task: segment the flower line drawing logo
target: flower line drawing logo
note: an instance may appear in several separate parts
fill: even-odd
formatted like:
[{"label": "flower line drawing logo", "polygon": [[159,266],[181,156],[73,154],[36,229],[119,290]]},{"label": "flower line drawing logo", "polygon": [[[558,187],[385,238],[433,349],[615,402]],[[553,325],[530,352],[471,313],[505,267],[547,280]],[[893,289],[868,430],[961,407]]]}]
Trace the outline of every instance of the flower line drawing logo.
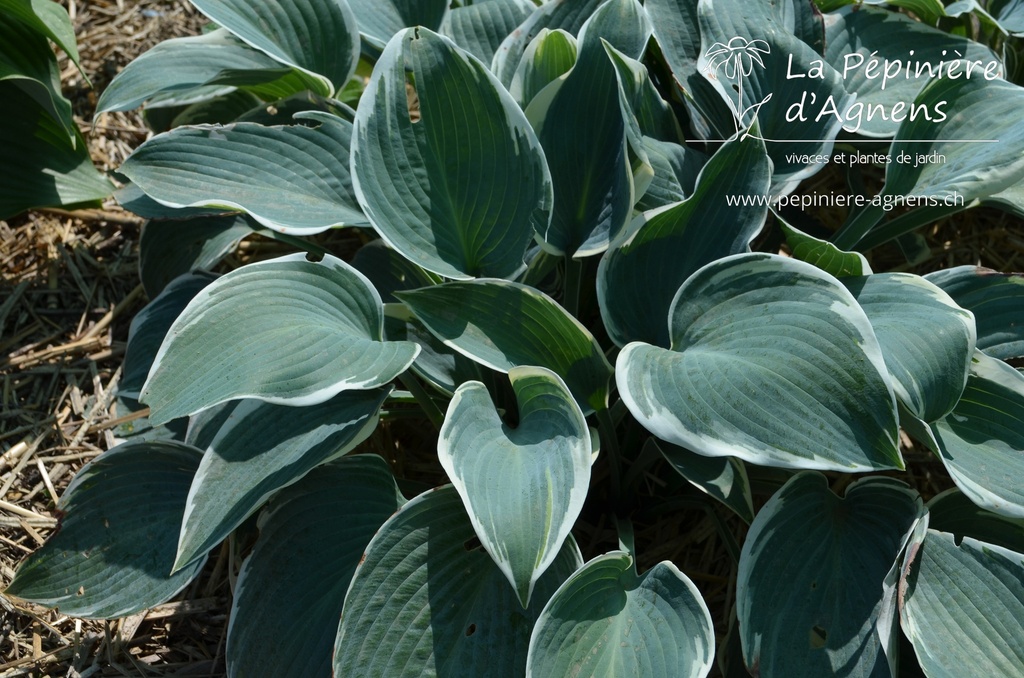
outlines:
[{"label": "flower line drawing logo", "polygon": [[727,80],[737,80],[736,131],[744,125],[743,119],[750,109],[758,109],[772,98],[770,93],[760,102],[745,109],[743,105],[743,78],[751,75],[755,64],[764,70],[765,65],[761,55],[771,53],[770,45],[766,41],[759,39],[749,40],[739,36],[731,38],[727,43],[716,42],[707,49],[704,55],[708,61],[706,70],[713,78],[724,65],[724,75]]}]

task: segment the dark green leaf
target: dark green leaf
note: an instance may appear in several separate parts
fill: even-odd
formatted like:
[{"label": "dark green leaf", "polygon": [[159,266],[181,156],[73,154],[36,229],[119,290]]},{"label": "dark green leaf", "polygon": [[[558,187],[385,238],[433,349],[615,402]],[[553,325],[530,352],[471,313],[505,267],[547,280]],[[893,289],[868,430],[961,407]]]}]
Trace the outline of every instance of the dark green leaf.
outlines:
[{"label": "dark green leaf", "polygon": [[122,444],[95,458],[76,475],[57,507],[65,514],[58,530],[19,569],[6,594],[57,608],[64,614],[89,618],[115,618],[131,615],[166,601],[190,583],[202,567],[203,559],[171,575],[176,540],[175,535],[183,513],[186,495],[200,458],[199,450],[179,443],[146,441]]},{"label": "dark green leaf", "polygon": [[374,455],[357,455],[317,468],[299,482],[275,495],[259,519],[260,536],[250,557],[245,560],[238,577],[227,636],[226,654],[229,677],[301,675],[305,678],[329,678],[336,629],[348,585],[365,548],[378,528],[405,503],[384,460]]}]

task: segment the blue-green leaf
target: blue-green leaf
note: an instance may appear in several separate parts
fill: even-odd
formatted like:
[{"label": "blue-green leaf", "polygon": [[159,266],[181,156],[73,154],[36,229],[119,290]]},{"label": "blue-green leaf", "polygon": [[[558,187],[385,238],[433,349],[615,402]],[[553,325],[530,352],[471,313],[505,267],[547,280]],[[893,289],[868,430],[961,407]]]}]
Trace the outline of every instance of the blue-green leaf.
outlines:
[{"label": "blue-green leaf", "polygon": [[438,443],[438,458],[464,503],[478,538],[516,591],[523,608],[527,608],[535,584],[556,558],[582,508],[590,482],[591,436],[583,414],[560,378],[544,368],[518,367],[508,372],[518,405],[519,423],[514,429],[504,424],[496,411],[486,387],[481,382],[467,382],[458,388],[447,412]]},{"label": "blue-green leaf", "polygon": [[897,398],[917,417],[928,423],[947,415],[959,401],[966,383],[971,359],[975,351],[976,333],[973,315],[957,305],[949,295],[920,276],[898,273],[886,273],[860,277],[848,277],[843,280],[867,315],[881,346]]},{"label": "blue-green leaf", "polygon": [[897,448],[896,402],[880,348],[869,321],[851,294],[834,278],[807,263],[768,254],[744,254],[727,257],[698,270],[679,290],[670,312],[671,350],[634,341],[619,354],[615,373],[620,395],[634,417],[657,437],[709,456],[735,456],[757,464],[794,468],[853,470],[903,468]]},{"label": "blue-green leaf", "polygon": [[4,157],[18,160],[0,162],[0,219],[6,219],[26,209],[37,207],[68,206],[97,203],[112,192],[113,186],[93,165],[84,140],[75,128],[75,143],[69,139],[67,132],[39,103],[11,81],[0,82],[0,98],[6,110],[18,112],[13,115],[5,115],[0,130],[0,148],[4,148]]},{"label": "blue-green leaf", "polygon": [[360,33],[364,41],[377,50],[381,50],[396,34],[408,27],[421,26],[432,31],[437,31],[443,24],[449,10],[449,0],[347,0],[355,14]]},{"label": "blue-green leaf", "polygon": [[300,406],[323,403],[342,391],[372,389],[387,383],[410,366],[419,348],[408,342],[383,342],[383,310],[379,295],[362,275],[337,258],[328,255],[320,263],[309,262],[303,253],[251,264],[225,275],[199,293],[175,322],[157,356],[140,398],[153,409],[152,419],[158,424],[232,399],[253,398],[272,403]]},{"label": "blue-green leaf", "polygon": [[1024,490],[1018,480],[1024,475],[1024,375],[1002,362],[979,352],[975,355],[962,397],[950,414],[930,426],[933,441],[921,441],[930,444],[942,460],[956,485],[979,506],[1008,517],[1024,518]]},{"label": "blue-green leaf", "polygon": [[800,473],[792,479],[760,510],[746,537],[740,559],[736,596],[744,660],[749,671],[764,676],[864,676],[891,677],[896,663],[896,592],[899,557],[924,509],[920,496],[904,484],[888,478],[869,478],[850,485],[841,499],[830,491],[825,478],[817,473]]},{"label": "blue-green leaf", "polygon": [[713,661],[715,641],[710,613],[694,584],[669,561],[660,562],[642,575],[637,575],[632,556],[623,552],[612,552],[593,559],[572,575],[555,593],[542,612],[532,635],[526,677],[531,678],[558,678],[575,675],[598,676],[642,676],[652,678],[703,678],[709,674]]},{"label": "blue-green leaf", "polygon": [[634,201],[634,189],[626,142],[626,124],[619,107],[619,91],[615,68],[605,48],[606,43],[633,60],[640,57],[651,33],[651,27],[643,8],[636,0],[610,0],[599,8],[581,29],[576,64],[556,88],[548,90],[542,120],[535,120],[554,184],[554,206],[549,227],[540,232],[545,248],[552,252],[582,257],[602,252],[627,225]]},{"label": "blue-green leaf", "polygon": [[213,21],[230,31],[244,41],[282,63],[317,77],[322,83],[322,94],[329,95],[340,89],[353,74],[359,55],[359,39],[354,15],[346,0],[195,0],[191,3]]},{"label": "blue-green leaf", "polygon": [[815,156],[830,156],[834,140],[843,125],[843,115],[852,99],[844,88],[842,77],[801,35],[813,41],[813,33],[799,19],[812,13],[792,3],[744,2],[740,0],[701,0],[698,7],[703,49],[697,66],[732,108],[737,119],[736,133],[744,133],[756,116],[761,129],[756,133],[768,141],[768,151],[773,163],[773,194],[789,193],[799,181],[820,171],[824,166]]},{"label": "blue-green leaf", "polygon": [[575,37],[586,21],[605,0],[564,0],[559,2],[546,2],[537,7],[525,21],[503,41],[496,52],[490,68],[504,86],[510,87],[528,47],[544,30],[561,30]]},{"label": "blue-green leaf", "polygon": [[148,296],[154,300],[170,282],[179,276],[197,270],[210,269],[235,249],[243,238],[253,233],[253,229],[243,217],[219,217],[197,218],[177,222],[151,221],[144,224],[139,240],[139,274]]},{"label": "blue-green leaf", "polygon": [[448,486],[422,494],[411,501],[381,527],[366,549],[365,557],[357,568],[347,594],[335,645],[334,675],[355,678],[416,678],[420,676],[485,676],[492,678],[521,678],[525,672],[530,633],[545,603],[556,589],[582,562],[575,540],[568,538],[552,566],[537,583],[529,607],[524,611],[502,572],[477,542],[475,534],[456,491]]},{"label": "blue-green leaf", "polygon": [[490,0],[452,8],[441,26],[440,33],[451,39],[462,48],[486,64],[490,64],[496,51],[504,39],[516,29],[537,8],[528,0]]},{"label": "blue-green leaf", "polygon": [[[641,341],[665,347],[670,345],[668,311],[679,286],[697,269],[724,256],[749,251],[749,244],[764,225],[768,208],[763,205],[730,205],[727,199],[735,195],[763,195],[769,190],[770,166],[763,142],[752,137],[731,140],[721,148],[701,171],[694,194],[683,202],[645,213],[631,225],[632,234],[622,241],[614,243],[602,259],[597,278],[598,299],[602,316],[611,339],[621,346],[631,341]],[[736,167],[745,167],[743,172],[735,171]]]},{"label": "blue-green leaf", "polygon": [[348,165],[349,150],[352,137],[352,123],[326,113],[308,112],[301,115],[320,122],[319,127],[291,126],[267,127],[253,123],[236,123],[225,126],[182,127],[154,137],[142,145],[125,161],[120,170],[150,197],[172,208],[212,206],[248,212],[256,221],[278,232],[302,235],[314,234],[333,227],[367,225],[366,218],[357,206]]},{"label": "blue-green leaf", "polygon": [[346,591],[363,551],[378,528],[405,503],[385,462],[375,455],[357,455],[317,468],[299,482],[275,495],[259,518],[260,536],[250,556],[243,562],[235,588],[226,645],[228,675],[232,678],[297,675],[307,678],[330,678],[333,645]]},{"label": "blue-green leaf", "polygon": [[174,321],[196,294],[217,278],[213,274],[202,272],[184,274],[175,279],[134,317],[130,325],[121,379],[118,384],[118,396],[137,399],[162,342]]},{"label": "blue-green leaf", "polygon": [[1024,275],[1017,273],[1001,273],[988,268],[972,266],[959,266],[925,275],[926,279],[943,289],[956,303],[974,314],[977,326],[977,347],[992,357],[1005,360],[1024,356]]},{"label": "blue-green leaf", "polygon": [[172,575],[176,530],[181,520],[188,488],[200,459],[199,450],[179,443],[145,441],[124,443],[95,458],[78,473],[66,490],[58,507],[65,515],[58,530],[22,565],[5,593],[45,605],[59,607],[62,613],[87,618],[115,618],[131,615],[166,601],[188,585],[205,563],[203,558]]},{"label": "blue-green leaf", "polygon": [[274,405],[250,399],[231,402],[223,415],[225,421],[206,448],[190,490],[180,531],[175,567],[179,569],[211,549],[258,509],[275,492],[297,481],[316,466],[350,451],[367,438],[377,426],[379,410],[391,389],[344,392],[321,404],[302,407]]},{"label": "blue-green leaf", "polygon": [[952,534],[929,530],[920,548],[913,553],[908,565],[910,569],[901,583],[901,614],[902,628],[913,645],[920,666],[930,678],[961,678],[965,676],[1020,676],[1024,661],[1024,627],[1019,623],[1024,616],[1024,554],[970,538],[957,542]]},{"label": "blue-green leaf", "polygon": [[131,62],[115,77],[104,91],[97,105],[97,113],[133,109],[160,93],[186,93],[199,87],[213,85],[231,86],[272,81],[289,72],[290,68],[240,41],[223,28],[198,36],[172,39],[160,43]]},{"label": "blue-green leaf", "polygon": [[[462,279],[484,276],[511,278],[523,270],[526,251],[535,231],[545,230],[551,206],[551,184],[543,152],[522,111],[484,65],[445,38],[422,28],[404,30],[387,45],[361,100],[356,119],[351,161],[356,193],[372,225],[390,245],[419,266],[445,276]],[[407,85],[412,81],[419,99],[419,121],[412,122],[407,102]]]},{"label": "blue-green leaf", "polygon": [[505,373],[517,366],[540,366],[551,370],[564,380],[585,413],[606,408],[611,367],[590,331],[549,297],[527,285],[497,280],[479,280],[468,282],[454,282],[397,294],[434,335],[459,352],[488,367]]},{"label": "blue-green leaf", "polygon": [[743,462],[735,457],[710,457],[697,454],[679,446],[649,438],[645,445],[645,454],[648,447],[653,447],[671,466],[677,472],[696,488],[719,501],[733,511],[748,524],[754,519],[754,513],[750,482]]}]

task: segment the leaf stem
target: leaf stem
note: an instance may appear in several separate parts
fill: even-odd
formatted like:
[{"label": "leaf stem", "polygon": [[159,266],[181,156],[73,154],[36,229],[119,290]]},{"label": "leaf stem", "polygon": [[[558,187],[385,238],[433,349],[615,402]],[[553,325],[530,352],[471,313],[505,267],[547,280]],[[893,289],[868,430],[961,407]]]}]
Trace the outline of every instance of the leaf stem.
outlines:
[{"label": "leaf stem", "polygon": [[852,250],[884,217],[885,211],[881,205],[870,205],[842,226],[833,239],[833,244],[841,250]]},{"label": "leaf stem", "polygon": [[413,396],[419,405],[423,408],[424,412],[435,428],[439,431],[444,421],[445,416],[434,400],[415,376],[407,372],[399,376],[399,380]]},{"label": "leaf stem", "polygon": [[614,424],[610,415],[610,409],[604,408],[597,411],[598,428],[601,438],[601,446],[607,450],[611,484],[612,506],[617,506],[621,499],[621,458]]},{"label": "leaf stem", "polygon": [[581,286],[582,280],[583,264],[582,260],[578,260],[567,254],[565,257],[565,283],[563,300],[566,310],[574,317],[579,317]]}]

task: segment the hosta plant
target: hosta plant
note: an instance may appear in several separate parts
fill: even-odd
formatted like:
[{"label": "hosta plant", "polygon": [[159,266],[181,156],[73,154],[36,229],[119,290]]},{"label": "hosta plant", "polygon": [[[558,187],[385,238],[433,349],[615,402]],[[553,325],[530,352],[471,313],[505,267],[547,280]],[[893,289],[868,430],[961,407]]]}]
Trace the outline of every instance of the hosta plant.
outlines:
[{"label": "hosta plant", "polygon": [[[230,676],[703,676],[715,671],[769,676],[1022,675],[1024,647],[1024,376],[1006,361],[1024,355],[1022,277],[969,266],[922,275],[872,270],[870,250],[893,240],[911,256],[921,244],[915,229],[981,203],[1021,214],[1024,171],[1023,89],[1013,82],[1017,13],[1014,3],[828,3],[721,0],[486,0],[192,0],[216,27],[201,36],[164,42],[128,66],[102,95],[101,111],[145,106],[157,133],[123,164],[122,204],[150,218],[141,239],[141,275],[151,301],[132,323],[120,388],[121,405],[141,414],[125,441],[84,467],[61,500],[62,526],[19,570],[7,593],[79,616],[109,618],[141,611],[181,592],[217,546],[243,559],[234,586],[225,657]],[[632,525],[695,509],[715,518],[735,574],[713,618],[701,592],[676,563],[647,558]],[[906,435],[941,461],[950,490],[926,499],[903,477]],[[829,231],[811,181],[831,163],[849,182],[846,223]],[[242,238],[272,237],[291,252],[212,272]],[[619,544],[576,539],[582,524],[616,526]],[[444,480],[405,471],[410,453],[425,450]]]},{"label": "hosta plant", "polygon": [[72,104],[62,93],[58,60],[51,43],[61,49],[75,66],[79,66],[79,56],[72,23],[65,9],[52,0],[0,0],[0,101],[4,102],[0,116],[0,147],[4,148],[0,162],[0,219],[6,219],[29,208],[59,206],[78,206],[96,203],[111,194],[113,186],[92,164],[86,144],[72,116]]}]

